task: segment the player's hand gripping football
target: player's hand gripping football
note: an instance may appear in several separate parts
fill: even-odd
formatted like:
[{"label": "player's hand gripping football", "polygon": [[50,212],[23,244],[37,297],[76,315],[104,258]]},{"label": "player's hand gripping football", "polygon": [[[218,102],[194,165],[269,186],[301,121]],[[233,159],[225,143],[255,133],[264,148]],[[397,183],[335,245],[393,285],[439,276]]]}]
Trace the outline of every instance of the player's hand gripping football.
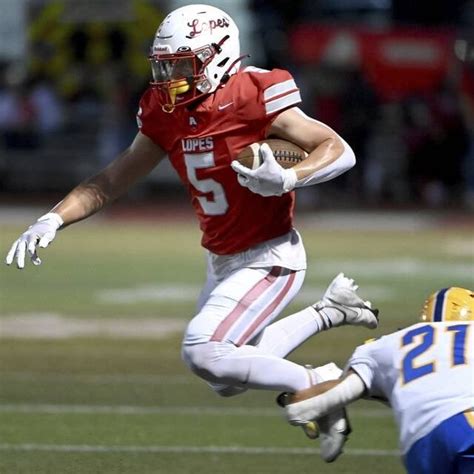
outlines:
[{"label": "player's hand gripping football", "polygon": [[48,213],[41,217],[20,236],[13,244],[5,259],[6,264],[9,265],[15,260],[18,268],[23,269],[25,265],[25,260],[27,251],[31,260],[34,265],[41,265],[41,260],[37,254],[37,247],[46,248],[51,242],[55,238],[56,232],[63,223],[62,217],[55,213]]},{"label": "player's hand gripping football", "polygon": [[279,196],[294,189],[297,181],[297,177],[295,172],[292,168],[286,169],[282,168],[277,162],[270,147],[265,143],[260,146],[259,152],[262,164],[255,170],[246,167],[234,160],[231,164],[232,168],[238,175],[237,177],[240,184],[255,193],[265,197],[270,196]]}]

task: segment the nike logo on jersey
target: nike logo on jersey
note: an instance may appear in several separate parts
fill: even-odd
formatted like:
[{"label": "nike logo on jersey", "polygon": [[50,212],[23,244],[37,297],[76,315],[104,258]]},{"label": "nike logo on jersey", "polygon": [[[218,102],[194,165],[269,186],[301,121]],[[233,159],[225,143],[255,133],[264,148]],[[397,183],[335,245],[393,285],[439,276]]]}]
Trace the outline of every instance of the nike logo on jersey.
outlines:
[{"label": "nike logo on jersey", "polygon": [[233,104],[233,102],[230,102],[226,104],[222,104],[218,105],[218,109],[219,111],[223,110],[227,108]]}]

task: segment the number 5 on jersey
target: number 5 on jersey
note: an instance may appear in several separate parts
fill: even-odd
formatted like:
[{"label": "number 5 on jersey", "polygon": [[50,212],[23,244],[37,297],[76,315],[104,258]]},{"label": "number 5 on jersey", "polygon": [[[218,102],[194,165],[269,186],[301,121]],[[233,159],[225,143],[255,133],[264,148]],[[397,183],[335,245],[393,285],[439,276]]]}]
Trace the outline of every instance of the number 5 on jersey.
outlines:
[{"label": "number 5 on jersey", "polygon": [[215,166],[215,162],[213,153],[207,152],[206,153],[188,154],[184,154],[184,158],[186,167],[187,175],[190,183],[199,191],[204,194],[212,194],[212,200],[205,196],[199,196],[197,198],[203,210],[206,215],[222,215],[226,213],[228,209],[228,202],[222,185],[213,179],[198,179],[196,170],[208,168]]}]

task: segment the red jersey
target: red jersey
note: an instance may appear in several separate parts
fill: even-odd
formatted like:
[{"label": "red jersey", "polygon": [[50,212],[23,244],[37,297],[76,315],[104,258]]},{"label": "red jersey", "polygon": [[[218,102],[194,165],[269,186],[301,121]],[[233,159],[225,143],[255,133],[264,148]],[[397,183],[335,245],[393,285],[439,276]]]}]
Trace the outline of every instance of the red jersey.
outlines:
[{"label": "red jersey", "polygon": [[173,166],[188,190],[203,233],[202,246],[217,254],[231,254],[245,250],[257,244],[284,234],[292,228],[294,200],[294,192],[286,193],[279,197],[263,197],[238,184],[237,175],[229,165],[245,147],[266,137],[266,133],[275,117],[284,110],[294,106],[301,102],[299,91],[291,75],[286,71],[277,69],[270,71],[249,67],[232,76],[227,83],[194,107],[178,107],[171,113],[166,113],[162,110],[158,94],[150,87],[141,99],[137,118],[141,132],[166,151]]}]

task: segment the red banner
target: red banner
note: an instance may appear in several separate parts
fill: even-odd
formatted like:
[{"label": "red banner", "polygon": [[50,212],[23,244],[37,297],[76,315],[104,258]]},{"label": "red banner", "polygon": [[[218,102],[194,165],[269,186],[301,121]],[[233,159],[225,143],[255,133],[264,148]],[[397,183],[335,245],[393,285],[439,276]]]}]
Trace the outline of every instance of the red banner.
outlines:
[{"label": "red banner", "polygon": [[295,59],[301,64],[327,62],[339,65],[358,65],[383,99],[396,100],[411,93],[428,92],[434,90],[446,76],[450,63],[454,58],[454,32],[445,30],[404,28],[376,31],[365,29],[323,25],[301,25],[290,34],[290,43]]}]

